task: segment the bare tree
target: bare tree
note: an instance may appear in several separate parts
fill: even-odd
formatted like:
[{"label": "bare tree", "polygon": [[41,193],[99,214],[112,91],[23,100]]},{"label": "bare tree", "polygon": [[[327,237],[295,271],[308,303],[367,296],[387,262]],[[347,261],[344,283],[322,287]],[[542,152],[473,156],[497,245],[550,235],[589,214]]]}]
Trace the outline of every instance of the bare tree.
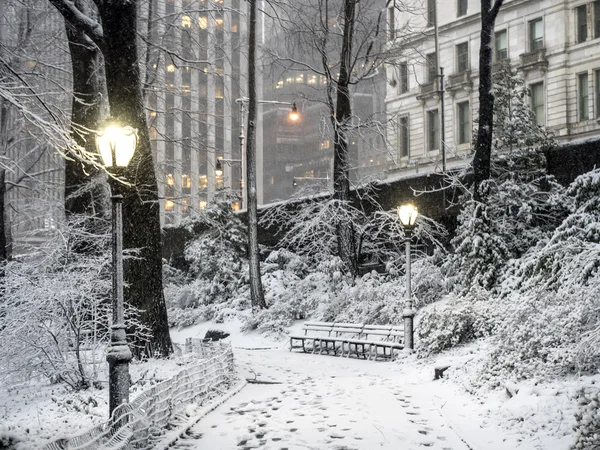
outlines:
[{"label": "bare tree", "polygon": [[248,58],[249,63],[248,72],[249,111],[248,116],[248,136],[246,146],[246,173],[248,206],[247,204],[248,218],[249,260],[251,299],[253,308],[263,309],[267,307],[264,297],[264,292],[262,284],[259,257],[258,232],[257,201],[256,158],[256,130],[257,108],[256,85],[256,32],[257,0],[250,0],[250,12]]},{"label": "bare tree", "polygon": [[132,185],[123,188],[124,202],[123,239],[128,247],[138,249],[137,258],[128,258],[125,265],[125,279],[128,285],[125,291],[125,300],[142,311],[141,321],[151,329],[153,338],[146,350],[147,354],[155,353],[165,356],[171,352],[172,346],[169,334],[167,316],[162,284],[162,268],[161,237],[157,186],[142,94],[140,71],[138,63],[137,33],[138,1],[120,0],[94,0],[100,20],[94,19],[70,0],[49,0],[70,24],[77,30],[83,33],[98,46],[103,55],[110,114],[138,130],[139,140],[135,155],[124,176]]},{"label": "bare tree", "polygon": [[481,0],[481,26],[479,60],[479,117],[477,137],[473,162],[473,197],[477,202],[482,200],[479,188],[482,182],[490,178],[491,170],[491,156],[493,129],[494,96],[492,90],[492,36],[495,24],[496,18],[504,0]]},{"label": "bare tree", "polygon": [[[364,118],[353,111],[353,94],[367,86],[374,86],[379,78],[383,79],[384,63],[394,64],[403,51],[403,39],[388,43],[384,12],[392,1],[322,0],[307,0],[288,4],[286,14],[277,14],[278,26],[284,31],[275,38],[287,44],[284,51],[280,43],[269,50],[272,58],[285,70],[301,71],[311,73],[326,80],[325,90],[316,96],[326,107],[333,145],[333,197],[341,209],[349,208],[351,184],[352,159],[350,153],[350,143],[352,136],[359,136],[366,129],[385,128],[379,118],[374,117]],[[338,219],[335,224],[337,240],[337,253],[344,262],[349,273],[354,277],[358,274],[358,232],[352,222],[344,219],[351,216],[347,211],[337,215]],[[401,39],[403,27],[397,25],[396,33]],[[392,7],[401,9],[399,2]],[[296,95],[311,95],[304,92]]]}]

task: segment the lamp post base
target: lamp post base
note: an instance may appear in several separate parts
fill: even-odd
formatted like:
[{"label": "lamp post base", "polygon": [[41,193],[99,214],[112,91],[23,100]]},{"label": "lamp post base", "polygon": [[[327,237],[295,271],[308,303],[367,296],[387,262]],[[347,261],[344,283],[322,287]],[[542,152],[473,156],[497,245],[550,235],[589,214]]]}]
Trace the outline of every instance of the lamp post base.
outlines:
[{"label": "lamp post base", "polygon": [[109,416],[112,417],[114,410],[123,403],[129,403],[129,392],[130,384],[129,363],[132,359],[132,353],[126,341],[125,325],[114,325],[111,329],[111,343],[108,349],[106,358],[109,365]]},{"label": "lamp post base", "polygon": [[416,311],[412,308],[407,308],[403,310],[404,328],[404,351],[407,353],[412,353],[414,350],[414,318]]}]

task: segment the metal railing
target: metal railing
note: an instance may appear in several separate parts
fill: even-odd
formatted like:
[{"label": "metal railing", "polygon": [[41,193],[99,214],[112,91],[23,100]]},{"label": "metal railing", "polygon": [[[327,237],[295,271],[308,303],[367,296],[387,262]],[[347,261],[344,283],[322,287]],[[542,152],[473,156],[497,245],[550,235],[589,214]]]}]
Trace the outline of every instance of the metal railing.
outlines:
[{"label": "metal railing", "polygon": [[111,420],[96,426],[82,434],[71,438],[56,440],[44,446],[42,450],[84,450],[151,449],[153,445],[161,436],[168,425],[179,420],[190,403],[199,403],[222,394],[232,383],[235,377],[235,368],[231,344],[205,342],[199,339],[187,339],[185,352],[206,357],[196,365],[186,368],[170,379],[160,382],[142,393],[129,404],[123,404],[116,408]]}]

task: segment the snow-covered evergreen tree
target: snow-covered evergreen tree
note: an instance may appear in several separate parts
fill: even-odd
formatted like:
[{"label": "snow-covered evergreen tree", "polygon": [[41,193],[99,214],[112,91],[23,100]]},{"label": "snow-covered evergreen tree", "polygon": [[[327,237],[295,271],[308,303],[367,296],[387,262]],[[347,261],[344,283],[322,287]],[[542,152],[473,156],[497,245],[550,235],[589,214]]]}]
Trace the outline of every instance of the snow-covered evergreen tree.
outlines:
[{"label": "snow-covered evergreen tree", "polygon": [[569,210],[564,188],[557,183],[554,177],[547,175],[544,151],[555,144],[552,135],[542,126],[538,124],[529,104],[529,90],[514,68],[506,62],[495,79],[494,88],[495,101],[494,134],[492,160],[492,178],[479,186],[480,202],[473,200],[470,192],[463,197],[463,210],[459,217],[459,226],[452,242],[455,249],[455,256],[451,264],[455,266],[458,285],[467,290],[473,286],[492,288],[509,259],[519,257],[528,249],[547,236],[561,221]]}]

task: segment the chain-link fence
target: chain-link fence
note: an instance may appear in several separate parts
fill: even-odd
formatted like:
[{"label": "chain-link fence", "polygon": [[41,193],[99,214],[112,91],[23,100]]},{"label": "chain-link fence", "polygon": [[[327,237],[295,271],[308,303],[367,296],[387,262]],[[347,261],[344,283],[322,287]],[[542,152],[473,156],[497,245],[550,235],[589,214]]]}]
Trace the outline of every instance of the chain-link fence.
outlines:
[{"label": "chain-link fence", "polygon": [[235,369],[231,344],[207,342],[200,339],[187,339],[186,344],[186,352],[206,358],[195,365],[183,370],[172,378],[157,384],[145,391],[128,404],[123,404],[115,409],[112,420],[96,426],[82,434],[73,438],[56,440],[44,446],[42,450],[86,450],[151,449],[154,441],[158,440],[168,426],[182,416],[187,405],[191,403],[201,403],[209,398],[220,395],[234,383]]}]

